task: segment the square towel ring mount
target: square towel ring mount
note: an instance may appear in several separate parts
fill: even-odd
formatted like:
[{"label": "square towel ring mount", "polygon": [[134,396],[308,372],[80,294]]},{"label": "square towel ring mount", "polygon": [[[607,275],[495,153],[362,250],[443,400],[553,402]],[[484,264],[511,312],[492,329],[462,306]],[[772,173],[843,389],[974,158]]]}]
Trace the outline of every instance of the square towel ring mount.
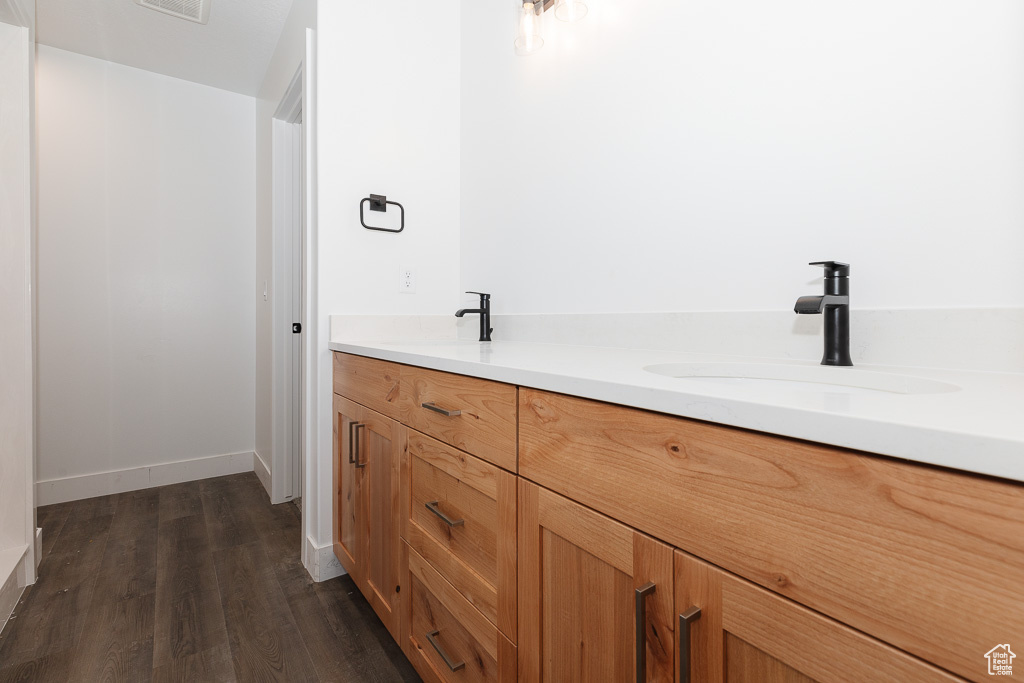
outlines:
[{"label": "square towel ring mount", "polygon": [[[393,233],[401,233],[404,229],[404,208],[400,203],[392,201],[388,201],[386,196],[382,195],[370,194],[370,196],[361,200],[360,205],[360,221],[363,227],[370,230]],[[387,212],[387,205],[397,206],[400,211],[400,227],[397,229],[391,229],[366,225],[364,211],[367,204],[369,204],[370,211],[381,212]]]}]

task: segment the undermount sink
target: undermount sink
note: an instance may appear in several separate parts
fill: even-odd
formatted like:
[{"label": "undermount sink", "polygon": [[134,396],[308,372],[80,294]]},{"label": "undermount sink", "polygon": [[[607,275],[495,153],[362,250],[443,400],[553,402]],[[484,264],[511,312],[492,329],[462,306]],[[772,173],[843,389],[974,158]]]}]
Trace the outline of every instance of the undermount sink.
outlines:
[{"label": "undermount sink", "polygon": [[820,393],[870,394],[934,394],[958,391],[961,387],[945,382],[898,374],[838,367],[760,363],[737,363],[718,362],[714,363],[683,363],[652,365],[644,368],[646,372],[693,382],[730,386],[771,387]]}]

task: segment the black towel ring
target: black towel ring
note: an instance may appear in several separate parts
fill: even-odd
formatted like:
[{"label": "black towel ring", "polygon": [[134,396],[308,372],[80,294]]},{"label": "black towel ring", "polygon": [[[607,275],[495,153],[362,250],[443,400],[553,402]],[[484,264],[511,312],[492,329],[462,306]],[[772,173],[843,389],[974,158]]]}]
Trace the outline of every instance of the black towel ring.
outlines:
[{"label": "black towel ring", "polygon": [[[404,208],[400,203],[392,201],[388,201],[386,196],[371,194],[370,196],[361,200],[360,205],[360,221],[363,227],[370,230],[393,233],[401,233],[404,229]],[[398,230],[371,226],[365,222],[365,216],[364,211],[366,203],[370,203],[370,211],[386,212],[388,205],[397,206],[400,210],[401,221]]]}]

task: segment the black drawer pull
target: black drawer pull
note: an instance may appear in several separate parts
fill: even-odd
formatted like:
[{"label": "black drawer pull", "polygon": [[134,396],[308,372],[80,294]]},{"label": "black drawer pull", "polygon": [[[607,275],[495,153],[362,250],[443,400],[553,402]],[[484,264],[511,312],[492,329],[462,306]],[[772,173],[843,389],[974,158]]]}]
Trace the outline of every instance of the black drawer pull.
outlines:
[{"label": "black drawer pull", "polygon": [[439,630],[435,630],[425,635],[429,643],[430,643],[452,672],[457,672],[465,667],[465,661],[453,662],[449,656],[442,648],[435,638],[439,634]]},{"label": "black drawer pull", "polygon": [[421,407],[422,407],[434,412],[450,417],[460,416],[462,411],[460,410],[449,411],[438,406],[433,402],[421,403]]},{"label": "black drawer pull", "polygon": [[352,431],[352,436],[350,440],[350,461],[354,464],[356,468],[362,468],[366,467],[366,462],[360,463],[359,458],[360,442],[359,435],[360,429],[365,428],[366,425],[362,423],[352,423],[351,427]]},{"label": "black drawer pull", "polygon": [[425,507],[443,521],[450,527],[463,526],[465,523],[465,519],[453,520],[438,509],[439,501],[433,501],[425,503]]}]

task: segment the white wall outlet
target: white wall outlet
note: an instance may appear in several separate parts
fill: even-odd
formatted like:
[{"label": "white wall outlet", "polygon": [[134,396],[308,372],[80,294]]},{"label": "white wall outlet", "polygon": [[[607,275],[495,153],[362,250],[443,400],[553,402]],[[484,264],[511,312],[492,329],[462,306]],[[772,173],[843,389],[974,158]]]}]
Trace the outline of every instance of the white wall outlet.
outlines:
[{"label": "white wall outlet", "polygon": [[414,271],[410,268],[404,267],[400,269],[400,277],[399,292],[410,294],[415,293],[416,289],[416,283]]}]

